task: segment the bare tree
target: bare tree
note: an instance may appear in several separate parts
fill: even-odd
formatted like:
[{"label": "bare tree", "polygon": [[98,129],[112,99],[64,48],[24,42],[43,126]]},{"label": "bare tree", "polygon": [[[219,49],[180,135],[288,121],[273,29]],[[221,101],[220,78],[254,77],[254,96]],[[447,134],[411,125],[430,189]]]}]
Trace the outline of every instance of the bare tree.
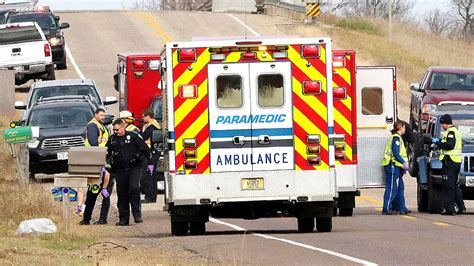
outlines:
[{"label": "bare tree", "polygon": [[427,25],[429,29],[432,33],[439,34],[443,34],[448,33],[448,32],[452,27],[453,26],[453,22],[445,12],[444,15],[440,9],[432,9],[432,10],[426,13],[424,17],[424,21]]},{"label": "bare tree", "polygon": [[460,20],[461,30],[461,34],[462,32],[463,36],[469,39],[474,39],[474,0],[451,0],[452,5],[456,8],[458,16]]},{"label": "bare tree", "polygon": [[[364,16],[368,16],[387,19],[388,17],[388,7],[389,1],[385,0],[345,0],[343,1],[338,1],[339,6],[343,9],[345,14],[349,15]],[[406,19],[409,15],[409,11],[413,8],[415,2],[407,0],[392,0],[392,13],[393,17],[397,19],[402,21]]]},{"label": "bare tree", "polygon": [[212,0],[134,0],[136,1],[132,4],[132,8],[138,9],[159,10],[188,10],[190,11],[195,10],[206,11],[210,11],[212,7]]}]

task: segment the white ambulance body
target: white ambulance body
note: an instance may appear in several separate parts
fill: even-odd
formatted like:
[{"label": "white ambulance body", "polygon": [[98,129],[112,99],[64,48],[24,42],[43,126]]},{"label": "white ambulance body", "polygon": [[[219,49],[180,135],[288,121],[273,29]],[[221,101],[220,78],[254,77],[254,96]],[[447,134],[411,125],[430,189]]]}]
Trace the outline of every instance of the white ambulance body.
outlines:
[{"label": "white ambulance body", "polygon": [[167,78],[164,90],[164,122],[168,147],[165,160],[169,168],[165,175],[165,208],[171,215],[171,229],[173,235],[202,234],[209,216],[254,219],[264,217],[273,217],[284,214],[297,217],[299,232],[309,232],[314,230],[315,224],[318,231],[331,231],[336,192],[334,140],[339,136],[334,134],[332,79],[332,62],[331,41],[327,38],[293,38],[287,39],[229,40],[181,42],[168,42],[163,53],[162,75]]}]

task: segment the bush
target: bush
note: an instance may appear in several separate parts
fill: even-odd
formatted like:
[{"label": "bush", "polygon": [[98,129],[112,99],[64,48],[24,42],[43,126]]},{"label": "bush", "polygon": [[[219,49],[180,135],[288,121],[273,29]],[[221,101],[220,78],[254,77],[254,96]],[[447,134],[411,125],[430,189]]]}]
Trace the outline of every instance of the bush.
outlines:
[{"label": "bush", "polygon": [[367,33],[373,35],[383,35],[383,32],[381,26],[369,21],[365,19],[356,17],[351,17],[353,18],[346,18],[338,19],[336,20],[334,25],[341,28],[351,30]]}]

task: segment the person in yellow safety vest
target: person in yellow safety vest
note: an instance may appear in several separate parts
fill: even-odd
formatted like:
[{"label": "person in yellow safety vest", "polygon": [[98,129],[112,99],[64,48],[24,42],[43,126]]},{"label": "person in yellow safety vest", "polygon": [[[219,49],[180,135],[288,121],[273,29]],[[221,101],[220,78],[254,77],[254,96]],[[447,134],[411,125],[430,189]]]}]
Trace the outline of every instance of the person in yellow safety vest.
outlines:
[{"label": "person in yellow safety vest", "polygon": [[432,138],[432,142],[442,151],[439,158],[442,163],[443,174],[442,187],[442,198],[443,208],[442,215],[455,215],[456,213],[461,214],[466,211],[462,196],[462,193],[458,185],[458,180],[462,159],[462,137],[459,131],[453,125],[451,116],[448,113],[440,117],[440,124],[445,131],[442,136],[442,139]]},{"label": "person in yellow safety vest", "polygon": [[155,203],[157,198],[158,192],[158,173],[155,171],[154,166],[157,165],[159,159],[159,155],[156,150],[152,149],[151,138],[154,130],[162,129],[154,117],[154,111],[150,109],[145,109],[142,114],[143,121],[146,123],[142,129],[142,134],[143,138],[150,149],[150,163],[147,168],[142,177],[141,182],[141,186],[143,190],[145,195],[145,199],[140,202],[145,203]]},{"label": "person in yellow safety vest", "polygon": [[94,117],[88,124],[86,130],[86,136],[85,143],[86,147],[97,146],[101,147],[105,147],[105,145],[108,141],[109,133],[107,129],[103,124],[105,117],[105,110],[101,108],[97,108],[95,112]]},{"label": "person in yellow safety vest", "polygon": [[400,120],[394,123],[394,127],[391,131],[392,135],[386,145],[384,155],[382,162],[386,179],[383,207],[382,214],[385,215],[390,215],[395,214],[397,210],[402,214],[406,214],[411,213],[411,210],[407,209],[405,202],[403,176],[408,169],[409,168],[407,154],[402,137],[405,133],[405,122]]},{"label": "person in yellow safety vest", "polygon": [[130,111],[126,110],[119,112],[119,118],[123,120],[125,123],[126,124],[125,129],[128,132],[134,132],[138,134],[142,133],[141,132],[140,129],[133,124],[133,123],[135,120],[132,113]]}]

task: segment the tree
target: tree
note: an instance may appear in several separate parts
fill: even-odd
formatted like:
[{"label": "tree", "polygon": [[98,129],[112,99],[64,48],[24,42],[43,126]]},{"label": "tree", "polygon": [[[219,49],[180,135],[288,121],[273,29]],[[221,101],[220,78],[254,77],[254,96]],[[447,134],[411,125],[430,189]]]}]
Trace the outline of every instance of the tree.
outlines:
[{"label": "tree", "polygon": [[212,7],[212,0],[134,0],[136,1],[132,4],[132,8],[138,9],[159,10],[189,10],[210,11]]},{"label": "tree", "polygon": [[424,17],[424,21],[427,25],[429,29],[432,33],[439,34],[444,34],[448,32],[452,27],[453,26],[453,22],[446,13],[444,15],[440,9],[432,9],[432,10],[426,13]]},{"label": "tree", "polygon": [[469,39],[474,39],[474,0],[451,0],[452,5],[456,8],[457,12],[460,22],[460,30],[461,32],[464,36],[465,37]]},{"label": "tree", "polygon": [[[336,7],[340,7],[346,15],[369,16],[379,18],[387,19],[389,15],[388,9],[389,1],[387,0],[341,0],[337,2]],[[414,1],[404,0],[392,0],[392,16],[397,19],[403,21],[407,19],[410,11],[414,5]]]}]

